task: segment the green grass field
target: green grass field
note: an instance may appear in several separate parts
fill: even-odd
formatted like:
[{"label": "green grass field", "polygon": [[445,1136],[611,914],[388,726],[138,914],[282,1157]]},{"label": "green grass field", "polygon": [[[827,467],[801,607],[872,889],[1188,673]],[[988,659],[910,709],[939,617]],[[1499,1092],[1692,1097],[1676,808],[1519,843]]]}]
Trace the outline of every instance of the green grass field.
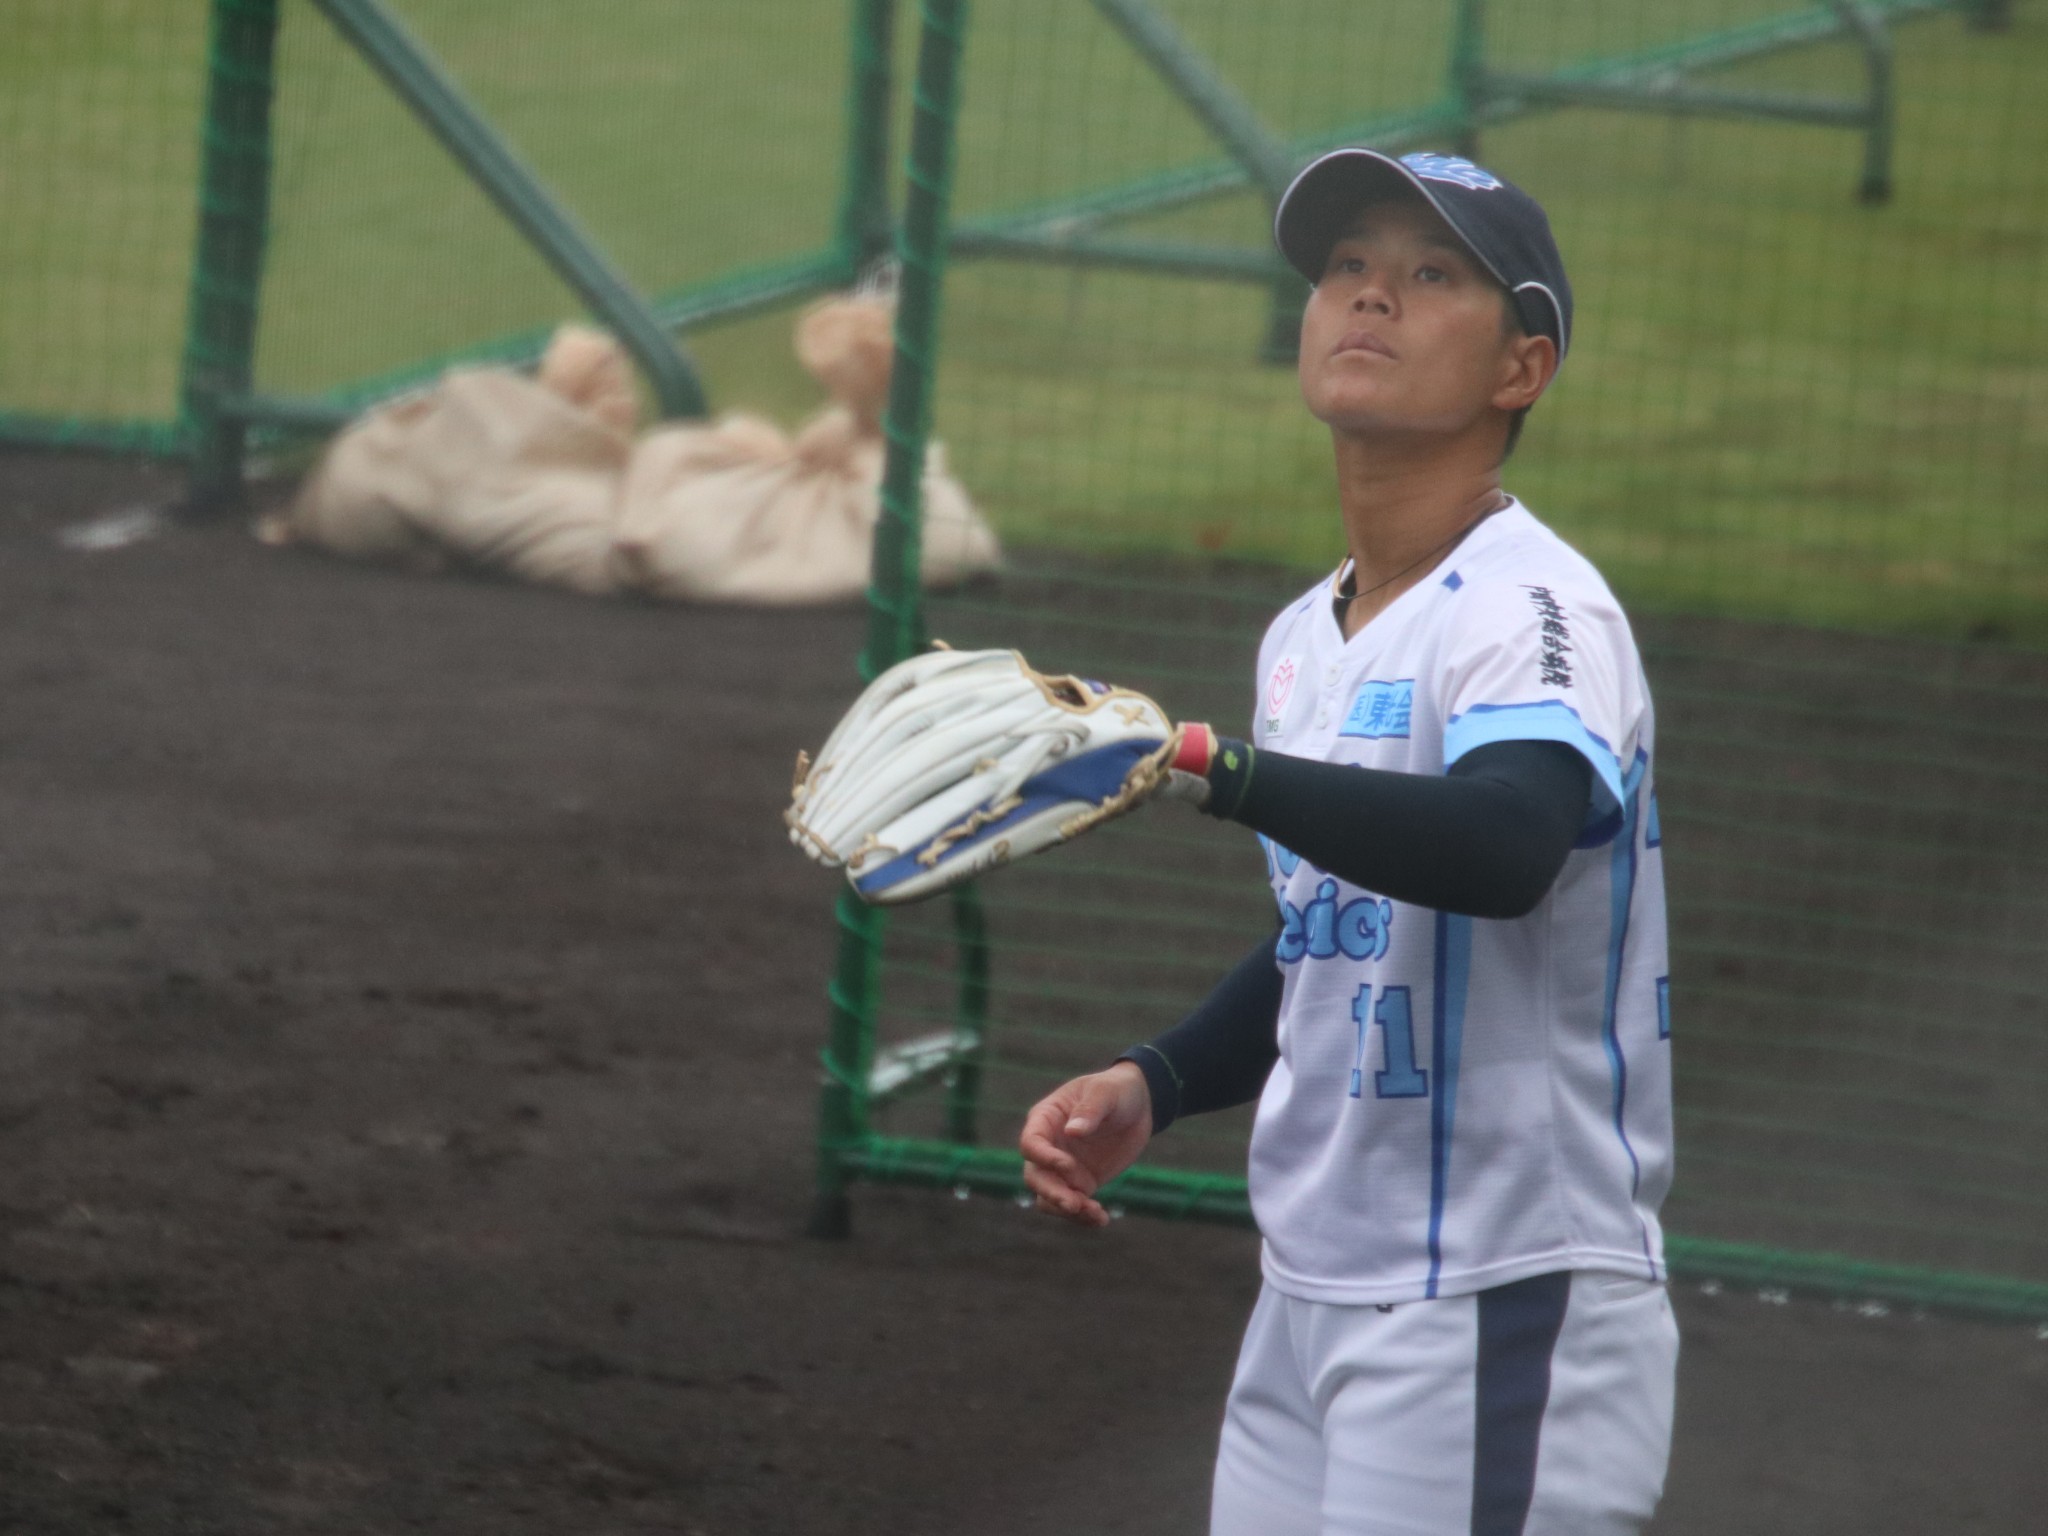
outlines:
[{"label": "green grass field", "polygon": [[[1854,202],[1861,140],[1842,130],[1566,111],[1490,129],[1483,154],[1550,206],[1580,294],[1577,346],[1555,393],[1537,413],[1509,483],[1599,562],[1630,601],[1658,607],[2048,643],[2048,111],[2048,13],[2024,0],[2008,33],[1975,34],[1950,14],[1900,25],[1897,197],[1881,209]],[[1326,439],[1297,405],[1291,373],[1256,363],[1269,301],[1255,286],[963,261],[948,288],[939,421],[961,473],[1013,544],[1188,551],[1317,564],[1336,554]],[[637,283],[657,294],[824,245],[839,173],[845,10],[842,0],[616,0],[577,9],[531,0],[405,0],[399,9]],[[192,228],[205,6],[198,0],[15,0],[0,55],[0,411],[165,418],[173,411]],[[284,0],[274,212],[258,376],[270,390],[315,393],[568,316],[572,301],[303,0]],[[958,210],[963,217],[1031,205],[1216,156],[1200,130],[1083,0],[978,0],[969,45]],[[1273,126],[1292,136],[1427,103],[1444,89],[1451,0],[1267,0],[1259,6],[1183,0],[1164,5]],[[1799,0],[1525,0],[1492,6],[1492,57],[1531,69],[1643,48],[1782,11]],[[717,402],[793,416],[816,402],[788,353],[788,315],[774,313],[691,337]],[[1790,52],[1713,78],[1813,93],[1854,93],[1856,55],[1835,42]],[[1263,206],[1241,194],[1116,228],[1260,247]]]}]

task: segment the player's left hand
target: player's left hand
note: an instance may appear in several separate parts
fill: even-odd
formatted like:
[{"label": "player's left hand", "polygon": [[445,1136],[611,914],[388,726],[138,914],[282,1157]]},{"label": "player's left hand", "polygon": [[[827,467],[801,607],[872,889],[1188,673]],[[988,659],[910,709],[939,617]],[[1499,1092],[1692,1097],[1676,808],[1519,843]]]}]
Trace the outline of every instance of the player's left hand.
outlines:
[{"label": "player's left hand", "polygon": [[1036,1104],[1028,1114],[1020,1138],[1025,1184],[1033,1192],[1036,1208],[1086,1226],[1106,1226],[1111,1218],[1095,1196],[1100,1187],[1135,1163],[1151,1137],[1152,1111],[1149,1089],[1140,1070],[1131,1062],[1120,1062],[1105,1071],[1073,1079]]}]

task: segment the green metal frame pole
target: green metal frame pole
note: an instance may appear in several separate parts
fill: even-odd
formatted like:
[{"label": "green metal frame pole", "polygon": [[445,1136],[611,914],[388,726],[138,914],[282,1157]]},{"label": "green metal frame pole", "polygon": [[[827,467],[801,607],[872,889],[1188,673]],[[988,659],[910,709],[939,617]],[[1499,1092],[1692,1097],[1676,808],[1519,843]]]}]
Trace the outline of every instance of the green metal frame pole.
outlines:
[{"label": "green metal frame pole", "polygon": [[[1989,1319],[2048,1323],[2048,1283],[1862,1261],[1836,1254],[1799,1253],[1752,1244],[1666,1234],[1666,1254],[1673,1277],[1788,1288],[1812,1293],[1869,1298]],[[1013,1150],[948,1146],[937,1142],[877,1137],[868,1139],[852,1157],[862,1176],[881,1181],[969,1191],[1012,1200],[1025,1194],[1020,1160]],[[1106,1206],[1163,1217],[1249,1227],[1254,1224],[1243,1177],[1157,1168],[1141,1163],[1097,1191]]]},{"label": "green metal frame pole", "polygon": [[868,679],[924,647],[920,594],[922,493],[935,379],[938,326],[957,123],[959,66],[966,14],[965,0],[925,0],[913,104],[914,110],[903,223],[897,247],[901,270],[894,332],[895,356],[883,428],[887,446],[868,592],[870,627],[861,669]]},{"label": "green metal frame pole", "polygon": [[[1092,0],[1098,10],[1197,117],[1264,194],[1270,208],[1275,206],[1292,178],[1297,161],[1286,141],[1267,127],[1253,108],[1178,30],[1145,0]],[[1272,278],[1272,305],[1259,356],[1268,363],[1291,365],[1297,358],[1301,317],[1308,287],[1292,269],[1282,266]]]},{"label": "green metal frame pole", "polygon": [[1860,200],[1870,205],[1888,201],[1891,194],[1891,161],[1894,130],[1894,74],[1892,41],[1882,19],[1859,0],[1833,0],[1834,7],[1843,18],[1844,28],[1855,36],[1864,54],[1868,92],[1864,166],[1859,188]]},{"label": "green metal frame pole", "polygon": [[1460,122],[1455,146],[1458,154],[1477,161],[1480,152],[1479,123],[1485,103],[1484,84],[1484,0],[1460,0],[1455,22],[1449,72],[1449,94],[1455,104]]},{"label": "green metal frame pole", "polygon": [[[948,214],[957,130],[960,61],[966,24],[966,0],[924,0],[903,222],[897,241],[901,272],[894,332],[895,354],[883,429],[887,445],[868,591],[870,623],[859,672],[866,681],[922,648],[921,567],[922,493],[931,416]],[[883,916],[848,892],[840,896],[838,968],[830,988],[831,1030],[821,1091],[818,1182],[809,1232],[818,1237],[845,1237],[851,1229],[847,1191],[867,1129],[867,1071],[873,1060]]]},{"label": "green metal frame pole", "polygon": [[839,933],[836,971],[827,988],[830,1023],[828,1043],[822,1055],[816,1184],[807,1234],[820,1239],[845,1239],[852,1229],[847,1190],[855,1175],[850,1161],[869,1137],[868,1076],[874,1053],[875,1024],[879,999],[879,962],[885,919],[881,910],[868,906],[849,889],[841,891],[834,911]]},{"label": "green metal frame pole", "polygon": [[892,62],[896,0],[851,0],[846,152],[835,235],[849,282],[890,252],[895,242],[888,184],[892,109]]},{"label": "green metal frame pole", "polygon": [[949,244],[953,257],[987,257],[1055,263],[1072,268],[1118,269],[1223,281],[1273,283],[1278,275],[1295,275],[1276,254],[1268,250],[1222,247],[1170,240],[1038,233],[956,225]]},{"label": "green metal frame pole", "polygon": [[198,224],[181,379],[181,423],[191,456],[189,500],[199,510],[235,504],[241,493],[246,428],[225,404],[248,391],[252,374],[267,223],[270,174],[270,114],[278,17],[276,0],[213,0],[210,25],[209,78],[203,137]]},{"label": "green metal frame pole", "polygon": [[665,417],[702,417],[709,409],[698,376],[641,297],[466,98],[446,72],[380,0],[312,0],[342,37],[370,63],[412,112],[462,166],[580,299],[613,330],[645,373]]},{"label": "green metal frame pole", "polygon": [[985,917],[978,888],[971,883],[956,888],[952,894],[952,914],[961,970],[954,1033],[955,1062],[947,1081],[946,1135],[955,1144],[970,1145],[977,1143],[983,1056],[990,990],[990,956]]}]

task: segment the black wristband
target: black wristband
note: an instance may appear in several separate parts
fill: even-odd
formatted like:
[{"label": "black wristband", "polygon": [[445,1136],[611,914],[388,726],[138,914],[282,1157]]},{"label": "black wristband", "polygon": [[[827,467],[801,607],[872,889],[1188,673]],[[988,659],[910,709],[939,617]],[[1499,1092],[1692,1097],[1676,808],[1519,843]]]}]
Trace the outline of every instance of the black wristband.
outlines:
[{"label": "black wristband", "polygon": [[1141,1043],[1120,1054],[1116,1061],[1129,1061],[1138,1067],[1148,1086],[1153,1134],[1158,1135],[1179,1117],[1182,1083],[1169,1058],[1155,1046]]},{"label": "black wristband", "polygon": [[1254,750],[1242,740],[1218,736],[1207,775],[1211,793],[1202,808],[1209,816],[1224,820],[1233,819],[1252,783],[1256,760]]}]

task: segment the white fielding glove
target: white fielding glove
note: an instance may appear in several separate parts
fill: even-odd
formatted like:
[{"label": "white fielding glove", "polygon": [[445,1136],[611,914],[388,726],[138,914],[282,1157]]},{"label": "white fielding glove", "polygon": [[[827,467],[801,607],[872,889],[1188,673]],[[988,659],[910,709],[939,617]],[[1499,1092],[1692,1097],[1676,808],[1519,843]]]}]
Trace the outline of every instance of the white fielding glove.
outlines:
[{"label": "white fielding glove", "polygon": [[1091,681],[1036,672],[1017,652],[933,650],[897,665],[873,681],[834,730],[815,760],[799,753],[791,808],[784,814],[794,843],[817,863],[844,870],[856,894],[872,904],[899,904],[929,897],[978,874],[1066,841],[1162,792],[1200,804],[1208,792],[1205,772],[1215,737],[1205,725],[1175,726],[1150,697]]}]

